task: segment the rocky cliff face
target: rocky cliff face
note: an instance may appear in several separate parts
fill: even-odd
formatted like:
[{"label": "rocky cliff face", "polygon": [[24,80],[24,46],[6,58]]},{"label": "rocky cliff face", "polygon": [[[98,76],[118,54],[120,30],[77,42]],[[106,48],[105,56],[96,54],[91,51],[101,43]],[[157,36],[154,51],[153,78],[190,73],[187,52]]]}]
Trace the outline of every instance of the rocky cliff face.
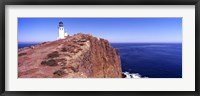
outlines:
[{"label": "rocky cliff face", "polygon": [[121,63],[119,55],[118,50],[111,47],[108,41],[104,39],[94,37],[90,35],[80,33],[73,36],[69,36],[64,39],[55,41],[53,42],[47,42],[40,44],[24,48],[18,50],[18,77],[21,78],[121,78],[122,74]]}]

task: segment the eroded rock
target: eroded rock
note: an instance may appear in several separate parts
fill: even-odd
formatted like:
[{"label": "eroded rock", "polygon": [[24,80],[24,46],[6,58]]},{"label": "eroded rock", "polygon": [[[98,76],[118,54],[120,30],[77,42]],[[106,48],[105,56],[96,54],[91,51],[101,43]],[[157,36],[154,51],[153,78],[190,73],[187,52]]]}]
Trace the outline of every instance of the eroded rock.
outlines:
[{"label": "eroded rock", "polygon": [[[45,42],[41,44],[38,44],[41,46],[35,45],[30,47],[24,48],[18,50],[19,54],[18,59],[18,73],[20,73],[19,77],[24,78],[58,78],[56,77],[63,78],[120,78],[122,77],[122,73],[120,57],[117,49],[111,47],[108,41],[104,39],[100,38],[93,37],[92,35],[79,33],[80,34],[76,34],[73,36],[68,36],[67,38],[51,42]],[[37,68],[38,69],[33,72],[28,70],[36,69]],[[25,58],[29,58],[30,59],[25,59]],[[26,72],[25,74],[22,72]]]}]

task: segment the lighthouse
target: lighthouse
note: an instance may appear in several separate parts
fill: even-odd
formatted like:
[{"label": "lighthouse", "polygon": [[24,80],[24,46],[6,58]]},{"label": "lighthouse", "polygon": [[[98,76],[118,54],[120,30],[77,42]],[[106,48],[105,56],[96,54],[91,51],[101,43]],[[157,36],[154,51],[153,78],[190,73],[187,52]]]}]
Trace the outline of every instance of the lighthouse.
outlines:
[{"label": "lighthouse", "polygon": [[68,36],[67,32],[64,31],[64,29],[63,22],[59,22],[58,31],[58,38],[56,39],[64,39],[66,35],[67,36]]}]

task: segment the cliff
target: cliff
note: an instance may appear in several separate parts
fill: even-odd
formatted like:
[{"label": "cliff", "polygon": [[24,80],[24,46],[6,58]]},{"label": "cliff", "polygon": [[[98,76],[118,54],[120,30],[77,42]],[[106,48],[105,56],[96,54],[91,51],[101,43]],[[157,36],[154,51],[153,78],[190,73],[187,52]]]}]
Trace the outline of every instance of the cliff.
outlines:
[{"label": "cliff", "polygon": [[117,49],[112,48],[107,40],[101,38],[97,38],[87,34],[83,34],[79,33],[80,34],[76,34],[73,36],[69,36],[64,39],[59,40],[51,42],[45,42],[41,44],[36,45],[24,48],[18,50],[18,77],[21,78],[122,78],[122,73],[120,57]]}]

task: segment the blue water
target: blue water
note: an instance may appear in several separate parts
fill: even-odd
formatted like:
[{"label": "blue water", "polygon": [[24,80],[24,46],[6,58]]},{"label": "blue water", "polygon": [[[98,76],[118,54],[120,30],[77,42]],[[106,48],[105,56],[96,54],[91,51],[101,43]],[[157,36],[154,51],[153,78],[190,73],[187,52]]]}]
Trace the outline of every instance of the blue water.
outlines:
[{"label": "blue water", "polygon": [[[180,43],[175,44],[175,43],[170,44],[162,43],[164,44],[152,43],[111,43],[112,47],[117,48],[119,49],[120,57],[121,57],[122,71],[125,72],[134,73],[138,73],[142,76],[144,77],[155,78],[182,78],[182,44]],[[36,45],[33,43],[24,43],[22,44],[18,44],[18,48],[21,48],[33,45]]]},{"label": "blue water", "polygon": [[18,45],[18,49],[21,48],[22,48],[34,45],[39,44],[37,43],[19,43]]},{"label": "blue water", "polygon": [[122,67],[123,72],[136,73],[138,73],[144,77],[155,78],[182,78],[182,45],[181,43],[173,44],[175,43],[169,44],[164,44],[166,43],[161,44],[151,43],[140,43],[142,44],[136,43],[111,43],[112,46],[119,49],[121,59]]}]

